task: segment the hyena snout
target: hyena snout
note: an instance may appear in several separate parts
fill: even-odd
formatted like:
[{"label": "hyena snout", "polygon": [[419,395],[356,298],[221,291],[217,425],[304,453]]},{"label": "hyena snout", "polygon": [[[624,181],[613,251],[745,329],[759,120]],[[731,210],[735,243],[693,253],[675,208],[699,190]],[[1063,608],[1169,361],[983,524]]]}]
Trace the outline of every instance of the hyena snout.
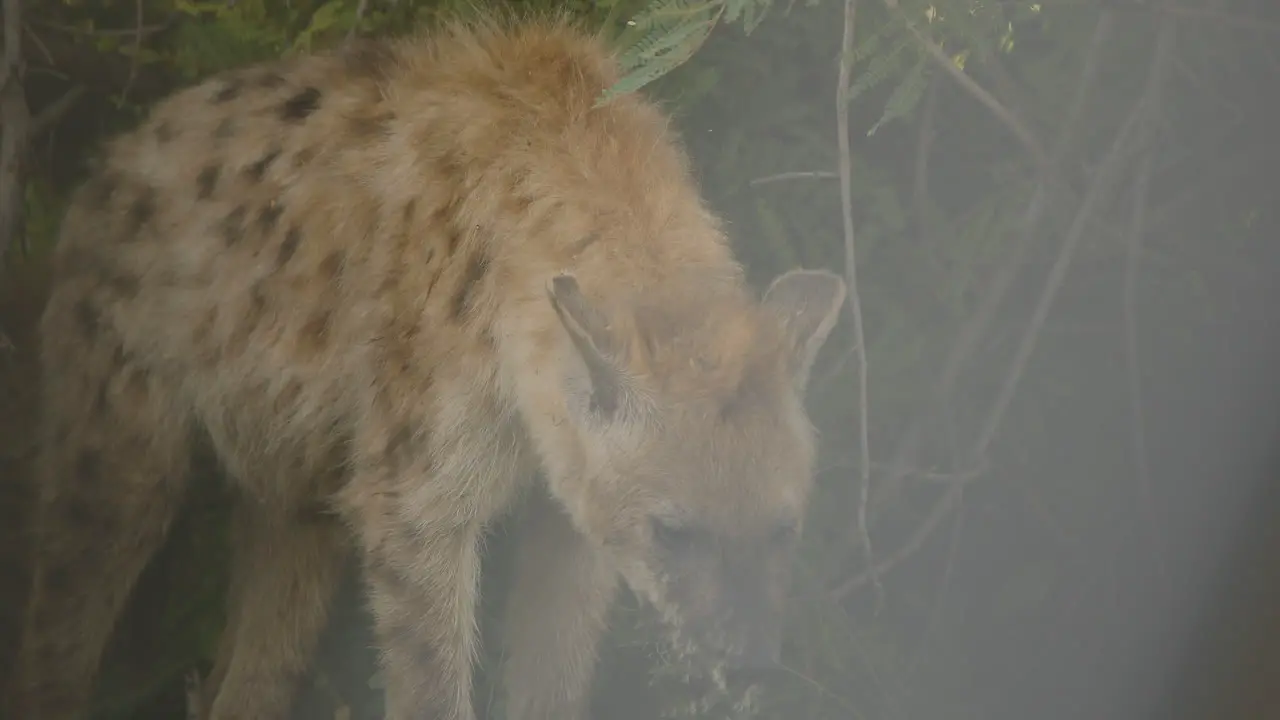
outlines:
[{"label": "hyena snout", "polygon": [[722,652],[723,665],[726,678],[732,685],[749,685],[764,681],[772,676],[780,669],[781,641],[780,623],[778,619],[770,617],[758,625],[747,627],[739,627],[733,635],[736,642],[731,642]]},{"label": "hyena snout", "polygon": [[745,554],[741,557],[723,557],[706,571],[688,573],[671,589],[682,619],[684,634],[705,661],[724,670],[729,680],[750,683],[762,680],[779,670],[784,618],[785,573],[759,554]]},{"label": "hyena snout", "polygon": [[713,632],[712,637],[721,641],[713,644],[726,673],[730,680],[738,680],[747,684],[765,679],[780,667],[782,632],[782,613],[780,607],[768,607],[763,598],[749,596],[729,598],[727,610],[718,632]]}]

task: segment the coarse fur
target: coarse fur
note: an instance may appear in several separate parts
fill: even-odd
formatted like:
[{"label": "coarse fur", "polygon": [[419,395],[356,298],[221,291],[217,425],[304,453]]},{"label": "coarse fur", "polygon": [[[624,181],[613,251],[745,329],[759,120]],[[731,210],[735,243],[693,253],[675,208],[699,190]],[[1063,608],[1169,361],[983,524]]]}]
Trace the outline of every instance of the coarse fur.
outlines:
[{"label": "coarse fur", "polygon": [[238,491],[229,618],[204,695],[211,720],[283,719],[317,641],[345,555],[360,556],[387,682],[388,719],[474,720],[470,699],[480,539],[486,526],[524,497],[528,503],[506,627],[503,687],[512,720],[584,719],[597,642],[619,579],[661,612],[676,632],[730,667],[761,667],[776,659],[787,570],[810,491],[814,436],[801,402],[809,368],[836,320],[846,287],[826,271],[790,271],[755,298],[716,218],[706,209],[666,116],[637,95],[594,106],[618,72],[603,41],[562,18],[455,22],[410,39],[375,41],[221,74],[160,101],[140,128],[111,140],[102,162],[70,202],[56,252],[54,287],[43,318],[43,413],[38,551],[12,702],[15,719],[82,718],[103,647],[141,569],[163,540],[183,493],[193,438],[207,437]]}]

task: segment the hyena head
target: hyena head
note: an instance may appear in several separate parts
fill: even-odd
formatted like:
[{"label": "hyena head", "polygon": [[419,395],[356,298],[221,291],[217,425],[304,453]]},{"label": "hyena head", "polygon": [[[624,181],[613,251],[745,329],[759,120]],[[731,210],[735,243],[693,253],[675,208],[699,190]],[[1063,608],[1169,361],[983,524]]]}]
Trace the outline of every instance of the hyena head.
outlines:
[{"label": "hyena head", "polygon": [[802,404],[811,364],[834,325],[846,291],[841,277],[827,271],[793,270],[775,279],[760,302],[746,296],[735,282],[675,284],[621,309],[599,307],[586,298],[573,277],[560,275],[550,283],[551,300],[582,362],[567,378],[570,413],[584,442],[584,481],[571,510],[581,528],[612,555],[629,587],[661,613],[677,649],[702,662],[748,678],[775,667],[780,651],[784,602],[812,479],[814,433]]}]

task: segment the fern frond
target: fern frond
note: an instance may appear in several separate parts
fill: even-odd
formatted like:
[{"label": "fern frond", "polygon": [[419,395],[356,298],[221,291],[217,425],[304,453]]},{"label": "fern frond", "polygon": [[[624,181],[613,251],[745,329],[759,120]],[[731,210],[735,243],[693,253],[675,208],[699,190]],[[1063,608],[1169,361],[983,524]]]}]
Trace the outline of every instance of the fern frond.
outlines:
[{"label": "fern frond", "polygon": [[887,102],[881,117],[867,132],[868,136],[872,135],[882,126],[892,121],[906,116],[913,111],[921,99],[927,86],[926,57],[922,54],[915,64],[894,90]]}]

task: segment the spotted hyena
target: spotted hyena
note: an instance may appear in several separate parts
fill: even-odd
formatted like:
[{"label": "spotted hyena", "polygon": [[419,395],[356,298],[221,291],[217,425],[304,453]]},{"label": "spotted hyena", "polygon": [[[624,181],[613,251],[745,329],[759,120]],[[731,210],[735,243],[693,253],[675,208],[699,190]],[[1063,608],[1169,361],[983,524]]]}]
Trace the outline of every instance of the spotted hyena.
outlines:
[{"label": "spotted hyena", "polygon": [[776,661],[788,568],[810,490],[815,438],[801,400],[811,365],[837,319],[846,286],[829,271],[790,270],[754,296],[717,219],[704,205],[667,117],[636,95],[596,106],[618,71],[601,39],[565,20],[462,22],[406,40],[372,42],[222,74],[162,100],[139,128],[111,141],[101,163],[72,199],[56,253],[56,280],[43,319],[43,415],[39,549],[14,695],[15,717],[34,720],[81,717],[107,636],[145,562],[161,544],[183,494],[192,442],[209,441],[238,492],[229,619],[205,693],[206,714],[215,720],[285,718],[296,678],[306,669],[347,551],[359,555],[384,666],[389,719],[469,720],[481,533],[521,499],[527,511],[506,622],[504,688],[511,719],[583,719],[598,637],[620,579],[699,650],[729,668],[754,670]]}]

